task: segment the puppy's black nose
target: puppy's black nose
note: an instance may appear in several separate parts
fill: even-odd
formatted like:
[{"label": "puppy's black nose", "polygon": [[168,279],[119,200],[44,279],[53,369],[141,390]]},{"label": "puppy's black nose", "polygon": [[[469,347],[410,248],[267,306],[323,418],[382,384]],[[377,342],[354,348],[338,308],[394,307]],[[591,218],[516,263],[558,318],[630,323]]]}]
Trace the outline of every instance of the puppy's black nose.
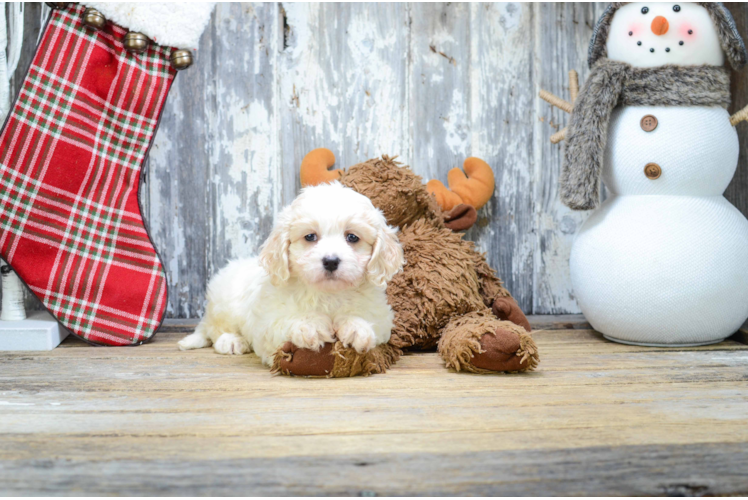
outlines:
[{"label": "puppy's black nose", "polygon": [[328,257],[323,257],[322,261],[324,269],[330,272],[337,270],[340,262],[340,258],[333,256],[326,256]]}]

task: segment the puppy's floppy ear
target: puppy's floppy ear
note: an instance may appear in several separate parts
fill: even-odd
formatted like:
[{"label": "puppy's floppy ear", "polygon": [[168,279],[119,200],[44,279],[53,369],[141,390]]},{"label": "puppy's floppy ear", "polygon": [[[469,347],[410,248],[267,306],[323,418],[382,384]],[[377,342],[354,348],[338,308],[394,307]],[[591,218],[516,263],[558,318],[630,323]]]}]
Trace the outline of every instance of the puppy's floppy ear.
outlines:
[{"label": "puppy's floppy ear", "polygon": [[378,209],[374,221],[374,225],[377,229],[377,237],[373,249],[371,258],[368,264],[367,273],[368,279],[373,283],[379,286],[382,286],[389,282],[396,273],[401,270],[404,263],[403,251],[397,236],[397,229],[387,225],[386,220],[382,214]]},{"label": "puppy's floppy ear", "polygon": [[260,253],[260,262],[263,267],[271,278],[271,282],[276,286],[282,286],[287,282],[290,276],[289,257],[290,235],[289,236],[290,224],[290,214],[287,207],[279,215],[279,217],[269,237],[264,243]]}]

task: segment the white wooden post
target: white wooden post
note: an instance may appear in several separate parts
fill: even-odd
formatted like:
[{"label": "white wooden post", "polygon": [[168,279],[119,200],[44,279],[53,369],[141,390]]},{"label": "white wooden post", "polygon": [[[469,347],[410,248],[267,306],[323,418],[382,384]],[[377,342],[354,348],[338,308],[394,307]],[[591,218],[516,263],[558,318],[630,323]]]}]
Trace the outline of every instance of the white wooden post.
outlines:
[{"label": "white wooden post", "polygon": [[0,272],[2,276],[2,305],[0,311],[0,320],[5,321],[19,321],[27,318],[24,303],[23,283],[13,271],[11,267],[0,259]]},{"label": "white wooden post", "polygon": [[2,309],[0,309],[0,351],[47,351],[55,348],[69,333],[65,328],[61,327],[48,311],[36,311],[27,317],[24,302],[24,284],[8,264],[0,259],[0,272],[2,276]]}]

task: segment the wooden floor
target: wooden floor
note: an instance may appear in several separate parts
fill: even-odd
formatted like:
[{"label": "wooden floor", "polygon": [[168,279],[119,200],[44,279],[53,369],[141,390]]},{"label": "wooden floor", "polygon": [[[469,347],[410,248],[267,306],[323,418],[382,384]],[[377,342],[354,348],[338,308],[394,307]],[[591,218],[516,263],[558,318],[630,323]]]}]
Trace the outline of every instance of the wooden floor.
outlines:
[{"label": "wooden floor", "polygon": [[173,323],[150,344],[134,348],[94,348],[72,338],[50,353],[0,353],[0,494],[97,495],[265,495],[290,494],[383,495],[461,494],[496,495],[659,495],[748,494],[748,346],[739,335],[716,346],[681,349],[642,348],[609,343],[575,318],[533,318],[536,327],[555,328],[534,333],[543,358],[539,370],[531,374],[479,376],[447,371],[434,353],[405,356],[388,374],[364,378],[327,380],[296,379],[271,376],[254,355],[231,357],[216,355],[211,349],[181,353],[174,345],[190,325]]}]

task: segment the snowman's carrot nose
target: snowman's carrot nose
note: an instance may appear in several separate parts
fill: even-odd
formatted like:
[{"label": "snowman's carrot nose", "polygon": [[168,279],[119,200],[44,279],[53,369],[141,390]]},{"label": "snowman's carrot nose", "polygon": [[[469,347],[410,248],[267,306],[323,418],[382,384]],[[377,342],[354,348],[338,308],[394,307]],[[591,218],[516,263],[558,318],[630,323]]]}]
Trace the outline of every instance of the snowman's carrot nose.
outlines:
[{"label": "snowman's carrot nose", "polygon": [[660,36],[666,34],[669,28],[669,24],[666,18],[662,16],[656,16],[653,20],[651,24],[651,30],[655,35]]}]

